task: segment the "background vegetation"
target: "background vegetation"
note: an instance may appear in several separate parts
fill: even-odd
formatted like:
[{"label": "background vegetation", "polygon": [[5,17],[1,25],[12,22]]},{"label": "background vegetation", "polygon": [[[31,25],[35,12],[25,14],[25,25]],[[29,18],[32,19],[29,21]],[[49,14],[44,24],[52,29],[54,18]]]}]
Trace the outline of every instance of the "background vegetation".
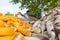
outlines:
[{"label": "background vegetation", "polygon": [[24,9],[25,8],[30,10],[30,14],[28,15],[33,16],[37,18],[41,18],[42,13],[43,11],[47,11],[54,8],[58,6],[60,6],[60,0],[12,0],[10,1],[14,4],[20,3],[21,4],[19,8]]},{"label": "background vegetation", "polygon": [[9,12],[8,12],[4,15],[7,16],[13,16],[15,14],[13,14]]}]

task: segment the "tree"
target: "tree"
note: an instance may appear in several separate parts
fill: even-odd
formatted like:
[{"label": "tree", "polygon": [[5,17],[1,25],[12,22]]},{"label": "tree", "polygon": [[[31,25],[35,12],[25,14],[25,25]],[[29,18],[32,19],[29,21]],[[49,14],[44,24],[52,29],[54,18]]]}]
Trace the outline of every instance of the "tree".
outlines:
[{"label": "tree", "polygon": [[9,12],[8,12],[4,15],[7,16],[12,16],[14,15]]},{"label": "tree", "polygon": [[[31,14],[30,15],[36,15],[37,17],[38,15],[41,16],[41,13],[42,11],[47,11],[50,10],[58,6],[60,6],[60,0],[12,0],[13,3],[15,4],[17,4],[17,3],[21,3],[21,6],[20,7],[21,9],[24,9],[25,8],[29,9]],[[37,15],[36,14],[37,14]]]}]

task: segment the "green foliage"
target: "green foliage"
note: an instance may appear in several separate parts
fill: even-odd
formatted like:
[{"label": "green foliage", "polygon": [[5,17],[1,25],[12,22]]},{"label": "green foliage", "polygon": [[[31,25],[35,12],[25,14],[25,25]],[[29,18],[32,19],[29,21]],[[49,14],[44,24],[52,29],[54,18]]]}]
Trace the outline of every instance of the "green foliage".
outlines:
[{"label": "green foliage", "polygon": [[8,12],[4,15],[7,16],[12,16],[14,15],[9,12]]},{"label": "green foliage", "polygon": [[[54,8],[58,6],[60,6],[60,0],[12,0],[12,2],[16,4],[17,3],[21,3],[20,9],[21,8],[22,9],[26,8],[30,10],[31,15],[39,14],[41,14],[42,10],[47,11]],[[40,16],[41,16],[42,15],[40,15]]]},{"label": "green foliage", "polygon": [[38,19],[42,18],[41,17],[41,13],[39,13],[35,14],[31,15],[33,14],[28,14],[32,17],[36,17]]}]

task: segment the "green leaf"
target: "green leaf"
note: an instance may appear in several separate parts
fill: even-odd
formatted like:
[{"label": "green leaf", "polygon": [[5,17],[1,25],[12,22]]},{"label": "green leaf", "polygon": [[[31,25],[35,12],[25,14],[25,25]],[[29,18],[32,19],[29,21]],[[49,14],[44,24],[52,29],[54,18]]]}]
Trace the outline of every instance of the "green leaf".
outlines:
[{"label": "green leaf", "polygon": [[[21,3],[21,6],[18,8],[21,8],[23,10],[25,8],[26,8],[30,10],[30,15],[31,15],[35,16],[36,13],[36,18],[37,17],[41,16],[41,14],[42,10],[47,11],[52,9],[58,6],[60,6],[60,0],[12,0],[12,2],[16,4],[17,3]],[[41,13],[40,14],[40,15],[37,14]]]}]

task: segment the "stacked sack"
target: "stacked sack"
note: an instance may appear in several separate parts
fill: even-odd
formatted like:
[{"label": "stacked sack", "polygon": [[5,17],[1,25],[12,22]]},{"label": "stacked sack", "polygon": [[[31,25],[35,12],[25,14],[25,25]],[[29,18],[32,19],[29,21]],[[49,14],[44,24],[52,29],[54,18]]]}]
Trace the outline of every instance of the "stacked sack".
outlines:
[{"label": "stacked sack", "polygon": [[27,30],[32,27],[32,25],[28,23],[21,19],[14,16],[6,16],[0,15],[0,40],[17,40],[17,37],[19,36],[21,38],[18,38],[20,40],[24,40],[24,36],[31,36],[31,34],[30,30]]}]

